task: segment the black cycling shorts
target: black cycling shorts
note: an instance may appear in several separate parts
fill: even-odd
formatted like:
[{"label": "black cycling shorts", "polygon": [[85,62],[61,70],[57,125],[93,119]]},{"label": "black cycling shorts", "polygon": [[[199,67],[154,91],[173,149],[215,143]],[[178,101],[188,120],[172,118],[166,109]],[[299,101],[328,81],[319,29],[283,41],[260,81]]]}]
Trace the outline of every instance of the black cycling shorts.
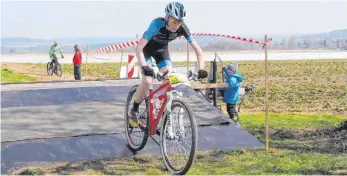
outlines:
[{"label": "black cycling shorts", "polygon": [[159,69],[159,70],[164,67],[170,65],[172,65],[172,63],[170,59],[170,56],[169,51],[167,47],[162,47],[158,49],[159,48],[152,46],[154,45],[147,45],[143,50],[144,56],[146,60],[147,63],[151,65],[151,57],[153,57]]}]

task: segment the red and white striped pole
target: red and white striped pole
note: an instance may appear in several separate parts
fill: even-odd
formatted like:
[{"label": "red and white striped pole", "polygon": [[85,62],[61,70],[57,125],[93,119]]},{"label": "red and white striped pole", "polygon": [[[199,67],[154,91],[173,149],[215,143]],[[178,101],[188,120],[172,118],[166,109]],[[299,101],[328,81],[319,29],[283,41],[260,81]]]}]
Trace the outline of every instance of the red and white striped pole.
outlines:
[{"label": "red and white striped pole", "polygon": [[134,73],[134,66],[135,62],[134,55],[130,54],[128,56],[127,74],[127,78],[132,78]]}]

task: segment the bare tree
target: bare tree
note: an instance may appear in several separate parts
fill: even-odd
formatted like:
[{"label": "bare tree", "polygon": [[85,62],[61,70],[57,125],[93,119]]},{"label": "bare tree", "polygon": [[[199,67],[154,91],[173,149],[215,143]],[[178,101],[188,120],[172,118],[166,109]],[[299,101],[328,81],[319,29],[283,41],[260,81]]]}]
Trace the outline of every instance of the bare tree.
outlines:
[{"label": "bare tree", "polygon": [[288,41],[288,49],[297,49],[297,45],[296,38],[294,35],[290,37]]},{"label": "bare tree", "polygon": [[307,40],[308,43],[308,47],[309,49],[313,49],[318,48],[320,44],[317,42],[317,38],[314,36],[309,36]]}]

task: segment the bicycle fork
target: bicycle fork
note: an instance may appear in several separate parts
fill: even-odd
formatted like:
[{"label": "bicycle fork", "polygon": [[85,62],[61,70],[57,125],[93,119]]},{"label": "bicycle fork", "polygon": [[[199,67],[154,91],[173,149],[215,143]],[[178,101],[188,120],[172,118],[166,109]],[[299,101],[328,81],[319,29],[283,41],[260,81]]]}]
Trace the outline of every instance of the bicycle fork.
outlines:
[{"label": "bicycle fork", "polygon": [[[167,137],[170,139],[176,139],[182,137],[184,138],[185,136],[183,121],[183,112],[184,112],[183,108],[180,109],[177,120],[178,120],[179,129],[177,128],[173,128],[173,123],[172,112],[172,108],[171,110],[172,105],[173,93],[175,93],[179,96],[182,97],[182,93],[174,90],[175,91],[171,91],[167,92],[168,102],[167,102],[165,115],[167,116],[167,133],[168,133]],[[177,126],[177,123],[176,124]]]}]

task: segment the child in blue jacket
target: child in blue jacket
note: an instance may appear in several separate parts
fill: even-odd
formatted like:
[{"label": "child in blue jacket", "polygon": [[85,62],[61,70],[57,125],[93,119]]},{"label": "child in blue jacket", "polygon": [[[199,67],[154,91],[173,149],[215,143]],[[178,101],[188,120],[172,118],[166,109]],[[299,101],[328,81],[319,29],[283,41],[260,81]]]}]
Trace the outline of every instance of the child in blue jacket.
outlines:
[{"label": "child in blue jacket", "polygon": [[225,81],[228,85],[228,87],[224,88],[223,87],[224,95],[224,101],[226,102],[227,106],[227,111],[231,119],[235,121],[233,117],[237,116],[236,105],[238,104],[239,96],[239,88],[240,84],[243,80],[243,77],[239,71],[238,73],[238,66],[235,62],[231,62],[227,67],[223,67],[223,71],[225,74]]}]

